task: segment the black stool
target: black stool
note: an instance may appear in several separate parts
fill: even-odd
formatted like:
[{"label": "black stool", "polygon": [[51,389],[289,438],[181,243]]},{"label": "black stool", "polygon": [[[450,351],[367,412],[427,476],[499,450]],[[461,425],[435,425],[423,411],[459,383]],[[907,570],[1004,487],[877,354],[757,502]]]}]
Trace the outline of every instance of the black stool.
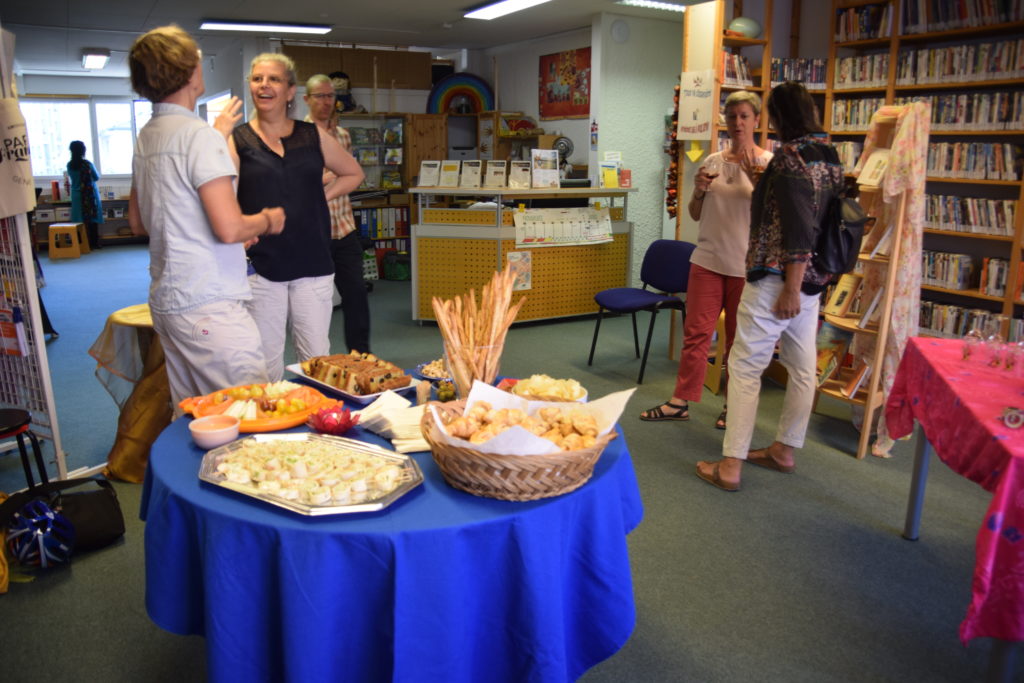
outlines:
[{"label": "black stool", "polygon": [[35,461],[41,480],[41,484],[49,484],[38,438],[30,431],[31,417],[29,412],[17,409],[0,409],[0,441],[16,436],[28,487],[31,488],[35,486],[27,450],[24,439],[26,434],[32,443]]}]

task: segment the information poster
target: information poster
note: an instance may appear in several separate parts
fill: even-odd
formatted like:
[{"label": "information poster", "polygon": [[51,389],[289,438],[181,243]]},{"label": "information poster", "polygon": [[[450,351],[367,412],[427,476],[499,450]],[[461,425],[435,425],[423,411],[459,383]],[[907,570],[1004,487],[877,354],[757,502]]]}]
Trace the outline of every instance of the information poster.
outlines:
[{"label": "information poster", "polygon": [[712,122],[717,108],[713,98],[714,70],[705,70],[681,73],[677,136],[677,140],[706,140],[710,138]]},{"label": "information poster", "polygon": [[520,248],[596,244],[612,242],[612,227],[608,208],[588,208],[538,209],[515,211],[513,215],[516,233],[516,247]]}]

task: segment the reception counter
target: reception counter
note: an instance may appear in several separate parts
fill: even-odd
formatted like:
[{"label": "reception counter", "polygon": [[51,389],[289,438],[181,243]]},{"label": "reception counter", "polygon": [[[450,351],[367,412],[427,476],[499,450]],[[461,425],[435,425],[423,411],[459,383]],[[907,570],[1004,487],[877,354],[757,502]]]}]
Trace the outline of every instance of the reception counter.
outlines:
[{"label": "reception counter", "polygon": [[[412,227],[412,316],[414,320],[434,320],[431,297],[450,298],[481,287],[495,270],[504,268],[510,253],[529,251],[530,288],[521,292],[528,298],[516,321],[536,320],[597,313],[594,293],[608,288],[627,286],[630,278],[632,226],[626,219],[628,194],[637,190],[616,188],[540,189],[508,189],[415,188],[409,191],[417,198],[416,222]],[[598,203],[610,209],[611,239],[601,243],[517,248],[514,215],[519,205],[576,199],[583,203]]]}]

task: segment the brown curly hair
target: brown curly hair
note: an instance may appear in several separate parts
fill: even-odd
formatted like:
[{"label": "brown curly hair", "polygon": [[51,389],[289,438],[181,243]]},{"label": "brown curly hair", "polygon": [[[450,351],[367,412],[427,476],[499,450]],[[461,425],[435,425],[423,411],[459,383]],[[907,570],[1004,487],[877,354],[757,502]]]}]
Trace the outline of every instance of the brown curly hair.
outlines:
[{"label": "brown curly hair", "polygon": [[137,38],[129,51],[129,63],[132,87],[139,94],[152,102],[160,102],[186,85],[200,62],[200,54],[197,44],[189,34],[175,24],[154,29]]}]

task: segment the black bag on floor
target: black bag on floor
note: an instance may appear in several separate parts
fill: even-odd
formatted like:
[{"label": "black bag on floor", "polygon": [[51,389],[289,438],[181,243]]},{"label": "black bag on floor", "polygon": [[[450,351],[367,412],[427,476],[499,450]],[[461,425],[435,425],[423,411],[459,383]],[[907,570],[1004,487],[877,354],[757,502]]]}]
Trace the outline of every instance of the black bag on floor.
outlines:
[{"label": "black bag on floor", "polygon": [[[13,495],[0,506],[0,527],[6,527],[15,513],[36,499],[44,502],[53,510],[62,514],[74,527],[75,534],[74,551],[88,551],[106,547],[125,534],[124,518],[112,483],[100,478],[77,478],[65,480],[52,481]],[[81,491],[70,491],[78,487],[83,487]],[[89,485],[94,483],[98,488]]]}]

